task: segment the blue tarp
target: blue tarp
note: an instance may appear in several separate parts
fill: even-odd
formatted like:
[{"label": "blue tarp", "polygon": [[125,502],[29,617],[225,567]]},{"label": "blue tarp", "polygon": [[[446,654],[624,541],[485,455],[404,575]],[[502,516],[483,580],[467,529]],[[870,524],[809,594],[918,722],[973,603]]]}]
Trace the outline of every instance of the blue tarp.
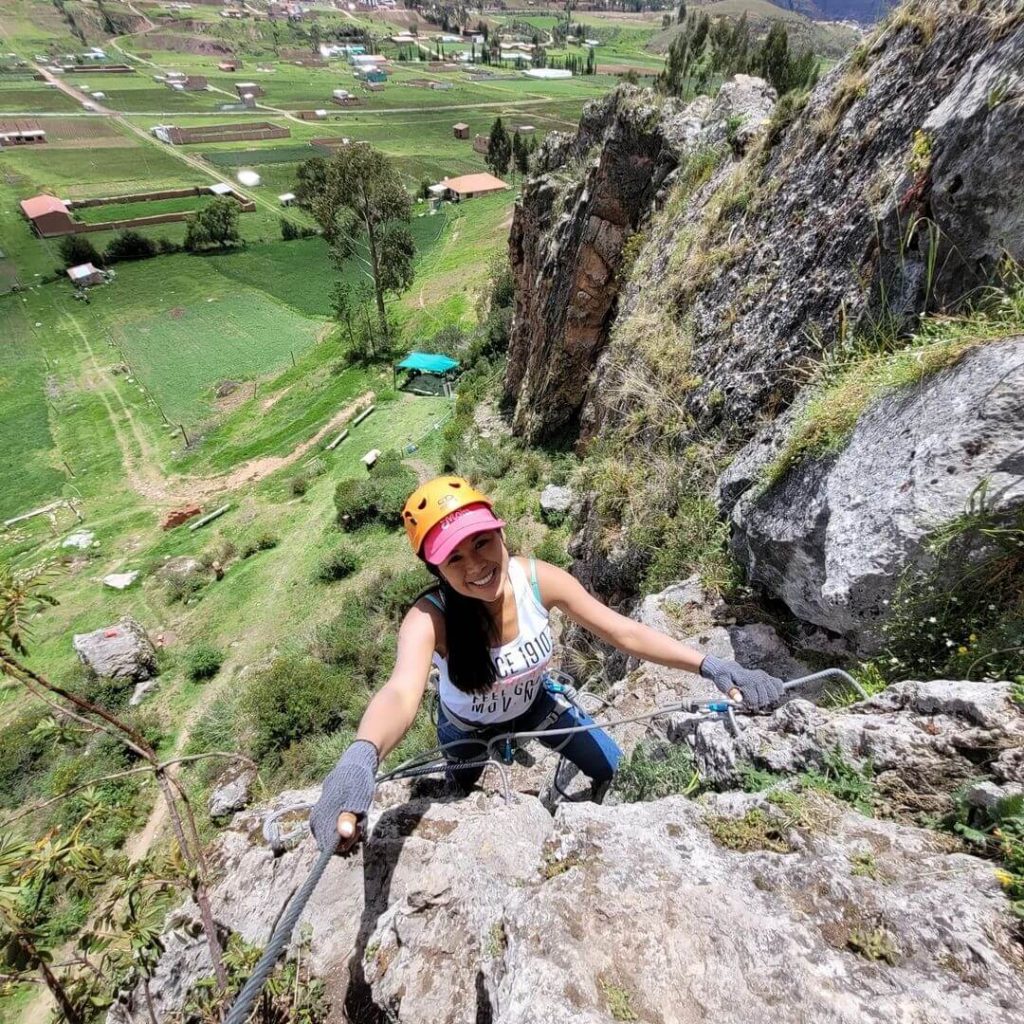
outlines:
[{"label": "blue tarp", "polygon": [[443,355],[415,352],[411,352],[403,361],[398,364],[398,368],[434,374],[444,374],[458,367],[460,362]]}]

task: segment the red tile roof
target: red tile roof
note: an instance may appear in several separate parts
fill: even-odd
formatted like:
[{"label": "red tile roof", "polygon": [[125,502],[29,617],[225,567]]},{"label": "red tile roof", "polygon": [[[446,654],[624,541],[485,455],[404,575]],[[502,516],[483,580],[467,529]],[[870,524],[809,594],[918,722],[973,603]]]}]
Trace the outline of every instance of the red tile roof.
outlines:
[{"label": "red tile roof", "polygon": [[20,205],[26,217],[31,220],[48,213],[59,212],[67,213],[67,209],[64,202],[50,195],[40,195],[21,201]]},{"label": "red tile roof", "polygon": [[441,183],[451,190],[460,194],[481,192],[508,188],[507,184],[500,179],[488,173],[478,173],[443,179]]}]

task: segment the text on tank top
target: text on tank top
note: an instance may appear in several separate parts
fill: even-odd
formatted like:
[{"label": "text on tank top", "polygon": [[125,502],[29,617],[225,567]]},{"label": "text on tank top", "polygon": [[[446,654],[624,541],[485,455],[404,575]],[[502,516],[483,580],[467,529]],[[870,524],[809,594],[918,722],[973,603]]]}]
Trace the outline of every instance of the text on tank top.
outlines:
[{"label": "text on tank top", "polygon": [[[551,660],[552,644],[548,612],[538,598],[523,568],[514,558],[510,558],[508,572],[516,602],[519,632],[512,641],[490,649],[490,657],[495,668],[496,680],[488,690],[478,693],[467,693],[457,688],[449,678],[447,660],[435,651],[433,661],[439,672],[438,690],[442,706],[459,719],[486,724],[507,721],[520,715],[532,706],[542,687],[542,679]],[[457,638],[447,637],[449,647]]]}]

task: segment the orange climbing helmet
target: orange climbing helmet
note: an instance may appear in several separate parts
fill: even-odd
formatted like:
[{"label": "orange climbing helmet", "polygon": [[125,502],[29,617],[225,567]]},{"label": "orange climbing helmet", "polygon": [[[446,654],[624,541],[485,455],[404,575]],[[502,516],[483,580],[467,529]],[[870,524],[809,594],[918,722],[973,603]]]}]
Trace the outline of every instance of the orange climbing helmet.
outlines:
[{"label": "orange climbing helmet", "polygon": [[470,485],[464,478],[443,475],[418,487],[408,498],[403,509],[402,518],[413,551],[433,564],[441,564],[462,540],[475,533],[503,527],[505,523],[494,516],[490,499]]}]

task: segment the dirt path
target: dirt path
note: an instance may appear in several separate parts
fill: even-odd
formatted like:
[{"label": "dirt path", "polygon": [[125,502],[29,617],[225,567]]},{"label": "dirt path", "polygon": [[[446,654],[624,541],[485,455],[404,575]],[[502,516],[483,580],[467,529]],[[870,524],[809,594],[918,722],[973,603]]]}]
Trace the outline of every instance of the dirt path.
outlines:
[{"label": "dirt path", "polygon": [[79,337],[89,360],[91,381],[106,410],[122,456],[125,472],[131,487],[146,500],[159,503],[177,503],[202,500],[256,482],[294,463],[332,432],[337,430],[362,407],[373,401],[375,393],[367,391],[341,409],[311,437],[284,456],[266,456],[249,460],[223,474],[204,476],[175,475],[166,477],[159,468],[159,455],[144,431],[136,421],[131,410],[124,402],[113,378],[101,365],[83,329],[71,311],[64,309],[62,313]]}]

